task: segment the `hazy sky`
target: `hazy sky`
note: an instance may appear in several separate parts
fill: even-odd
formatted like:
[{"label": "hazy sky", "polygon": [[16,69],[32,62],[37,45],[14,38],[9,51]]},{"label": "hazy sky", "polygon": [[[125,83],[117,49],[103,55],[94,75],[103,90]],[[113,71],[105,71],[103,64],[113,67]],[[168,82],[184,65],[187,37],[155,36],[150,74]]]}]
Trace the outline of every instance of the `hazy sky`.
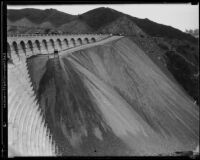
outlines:
[{"label": "hazy sky", "polygon": [[183,31],[185,31],[185,29],[194,29],[199,28],[199,4],[197,5],[185,4],[115,4],[107,5],[100,4],[102,5],[95,4],[97,5],[92,5],[86,4],[88,5],[26,5],[22,6],[14,5],[10,5],[6,8],[11,9],[33,8],[42,9],[44,9],[53,8],[66,13],[74,15],[80,14],[99,7],[108,7],[135,17],[142,18],[147,18],[155,22],[171,26],[179,29]]}]

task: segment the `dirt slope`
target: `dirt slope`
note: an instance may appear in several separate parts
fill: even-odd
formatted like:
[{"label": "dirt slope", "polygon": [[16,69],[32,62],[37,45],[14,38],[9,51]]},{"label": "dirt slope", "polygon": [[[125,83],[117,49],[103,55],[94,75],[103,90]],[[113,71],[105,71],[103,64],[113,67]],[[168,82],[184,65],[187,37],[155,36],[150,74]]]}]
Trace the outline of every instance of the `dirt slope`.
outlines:
[{"label": "dirt slope", "polygon": [[[40,106],[43,110],[47,124],[51,131],[61,154],[67,155],[148,155],[181,151],[194,150],[199,140],[199,108],[193,104],[191,100],[179,87],[176,83],[171,81],[134,42],[127,37],[122,39],[98,46],[75,52],[68,56],[58,59],[53,59],[49,60],[38,56],[28,60],[31,76],[34,83]],[[40,72],[40,75],[35,74]]]}]

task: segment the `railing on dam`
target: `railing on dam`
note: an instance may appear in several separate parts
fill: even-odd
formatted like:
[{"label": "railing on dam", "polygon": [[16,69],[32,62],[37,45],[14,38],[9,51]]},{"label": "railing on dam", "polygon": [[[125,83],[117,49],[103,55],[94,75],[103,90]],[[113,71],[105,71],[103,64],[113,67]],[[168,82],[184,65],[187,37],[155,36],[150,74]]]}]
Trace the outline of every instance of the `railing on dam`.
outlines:
[{"label": "railing on dam", "polygon": [[37,36],[35,37],[40,36],[83,36],[87,35],[91,36],[89,35],[96,36],[102,36],[103,35],[103,36],[107,35],[108,36],[113,34],[93,34],[88,33],[82,34],[72,34],[74,33],[70,34],[66,34],[68,33],[62,34],[56,33],[58,34],[8,34],[7,37],[28,37]]},{"label": "railing on dam", "polygon": [[51,54],[56,50],[61,51],[82,45],[86,45],[90,43],[94,43],[101,40],[105,39],[111,36],[113,36],[109,34],[19,34],[15,35],[8,35],[7,40],[7,54],[8,58],[14,60],[24,58],[24,59],[31,56],[41,54]]}]

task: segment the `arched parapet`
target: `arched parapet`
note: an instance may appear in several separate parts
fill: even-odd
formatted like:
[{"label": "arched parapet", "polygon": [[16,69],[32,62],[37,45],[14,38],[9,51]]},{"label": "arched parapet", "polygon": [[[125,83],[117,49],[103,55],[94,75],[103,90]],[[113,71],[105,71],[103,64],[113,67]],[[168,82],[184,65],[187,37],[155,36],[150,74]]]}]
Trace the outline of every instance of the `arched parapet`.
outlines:
[{"label": "arched parapet", "polygon": [[35,54],[41,54],[41,42],[39,40],[35,40],[33,44],[33,46],[35,49]]},{"label": "arched parapet", "polygon": [[13,51],[17,56],[18,58],[19,56],[19,54],[18,45],[16,41],[15,40],[12,44],[12,47]]},{"label": "arched parapet", "polygon": [[27,51],[26,43],[22,40],[21,40],[18,45],[18,49],[20,58],[22,61],[25,61],[26,57],[26,49]]},{"label": "arched parapet", "polygon": [[76,46],[76,42],[74,38],[71,38],[70,41],[70,47],[75,47]]},{"label": "arched parapet", "polygon": [[81,38],[77,38],[76,42],[76,46],[79,46],[83,44],[82,39]]},{"label": "arched parapet", "polygon": [[63,46],[63,44],[60,38],[57,38],[56,41],[56,47],[58,50],[58,51],[62,50]]},{"label": "arched parapet", "polygon": [[7,41],[7,57],[10,61],[12,59],[11,52],[11,47],[9,43]]},{"label": "arched parapet", "polygon": [[43,39],[41,43],[41,53],[44,54],[48,54],[48,44],[46,39]]},{"label": "arched parapet", "polygon": [[65,49],[69,48],[69,42],[67,38],[64,38],[63,41],[63,49]]},{"label": "arched parapet", "polygon": [[89,40],[86,36],[83,40],[83,44],[89,44]]},{"label": "arched parapet", "polygon": [[47,43],[49,50],[50,55],[52,53],[54,53],[55,47],[55,43],[53,39],[50,39]]},{"label": "arched parapet", "polygon": [[90,40],[91,44],[92,43],[96,42],[96,40],[93,36]]},{"label": "arched parapet", "polygon": [[[26,53],[26,57],[27,55],[28,57],[35,54],[48,54],[49,52],[53,53],[55,48],[56,49],[61,50],[86,44],[96,42],[106,38],[110,36],[111,35],[105,34],[97,34],[99,35],[93,34],[59,34],[51,35],[53,34],[43,35],[34,35],[27,34],[29,35],[11,36],[8,37],[8,43],[10,44],[11,56],[12,58],[12,53],[15,53],[15,55]],[[22,41],[24,41],[26,48],[24,52],[22,45],[20,45],[21,40]],[[15,41],[17,43],[17,47],[12,45],[12,43]],[[16,48],[20,50],[16,52]],[[32,46],[30,43],[31,40]],[[46,42],[42,41],[45,40]],[[28,43],[29,41],[29,45]]]},{"label": "arched parapet", "polygon": [[33,42],[30,40],[28,40],[27,45],[27,56],[29,57],[33,55],[34,55],[34,49]]},{"label": "arched parapet", "polygon": [[19,52],[19,48],[17,42],[15,41],[13,41],[10,47],[11,47],[11,56],[14,63],[18,63],[20,60]]}]

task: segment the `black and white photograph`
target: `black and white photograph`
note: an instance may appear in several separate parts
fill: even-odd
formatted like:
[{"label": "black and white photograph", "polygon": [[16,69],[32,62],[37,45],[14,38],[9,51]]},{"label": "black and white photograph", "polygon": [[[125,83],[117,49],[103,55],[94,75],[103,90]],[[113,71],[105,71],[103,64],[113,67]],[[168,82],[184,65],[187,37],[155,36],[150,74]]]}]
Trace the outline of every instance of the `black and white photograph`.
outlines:
[{"label": "black and white photograph", "polygon": [[134,3],[104,4],[15,4],[7,3],[6,8],[6,23],[3,32],[7,32],[7,39],[4,45],[7,51],[5,54],[6,58],[7,92],[7,147],[8,157],[114,157],[124,156],[129,157],[170,157],[183,156],[195,158],[199,157],[199,4],[184,3],[170,4],[165,3],[155,4],[138,4]]}]

